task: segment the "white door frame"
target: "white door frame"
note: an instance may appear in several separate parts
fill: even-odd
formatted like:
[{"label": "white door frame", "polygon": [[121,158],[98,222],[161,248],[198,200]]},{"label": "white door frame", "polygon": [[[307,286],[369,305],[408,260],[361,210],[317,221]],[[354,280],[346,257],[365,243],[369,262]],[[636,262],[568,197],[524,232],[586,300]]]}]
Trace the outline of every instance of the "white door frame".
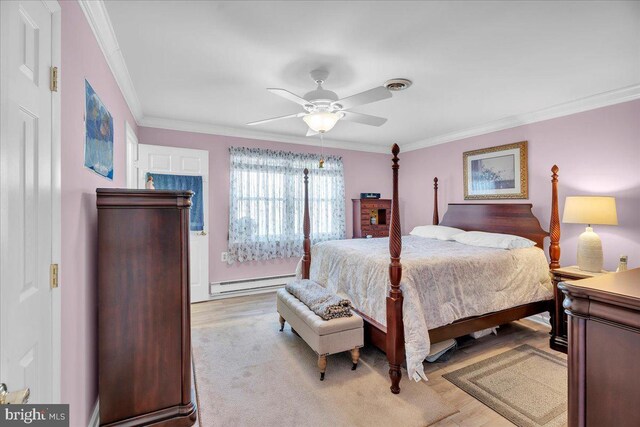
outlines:
[{"label": "white door frame", "polygon": [[[52,65],[58,67],[58,92],[52,92],[52,178],[52,263],[58,264],[58,277],[61,277],[62,268],[61,257],[61,93],[62,89],[61,80],[62,71],[61,66],[61,8],[57,0],[42,0],[52,14]],[[52,393],[53,403],[62,403],[61,391],[62,383],[61,363],[62,359],[61,352],[62,331],[61,318],[61,288],[63,284],[59,282],[58,288],[52,289],[52,379]]]},{"label": "white door frame", "polygon": [[137,177],[138,155],[138,138],[130,124],[125,120],[125,136],[126,158],[126,188],[133,189],[138,188],[137,183],[138,175]]},{"label": "white door frame", "polygon": [[[62,89],[60,77],[62,72],[61,67],[61,8],[57,0],[42,0],[43,4],[51,14],[52,19],[51,24],[51,66],[58,67],[58,92],[51,92],[51,113],[52,117],[51,126],[52,133],[51,138],[51,192],[52,208],[51,229],[52,244],[51,251],[51,262],[59,265],[59,274],[62,268],[61,263],[61,118],[61,93]],[[61,283],[58,288],[51,289],[51,316],[52,350],[51,357],[52,403],[61,403],[61,332]],[[4,86],[6,80],[2,79],[0,86]],[[1,139],[5,133],[0,133]]]}]

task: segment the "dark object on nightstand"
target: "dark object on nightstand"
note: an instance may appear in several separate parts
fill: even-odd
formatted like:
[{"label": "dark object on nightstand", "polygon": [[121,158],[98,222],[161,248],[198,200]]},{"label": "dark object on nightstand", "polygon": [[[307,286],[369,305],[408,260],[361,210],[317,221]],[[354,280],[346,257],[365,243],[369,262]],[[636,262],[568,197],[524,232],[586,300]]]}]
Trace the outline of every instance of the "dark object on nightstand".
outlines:
[{"label": "dark object on nightstand", "polygon": [[389,237],[389,227],[391,219],[391,200],[387,199],[352,199],[353,205],[353,238],[365,238],[369,235],[373,237]]},{"label": "dark object on nightstand", "polygon": [[552,330],[550,340],[550,348],[567,354],[567,316],[564,310],[563,305],[564,296],[558,288],[558,284],[564,281],[571,280],[578,280],[601,276],[608,272],[596,273],[581,270],[576,266],[556,268],[551,271],[553,276],[552,279],[554,291],[555,303],[555,308],[553,313],[551,313]]},{"label": "dark object on nightstand", "polygon": [[563,282],[558,286],[566,296],[564,306],[569,316],[568,373],[568,427],[588,427],[607,426],[626,427],[637,426],[640,419],[640,406],[638,399],[640,392],[640,280],[640,268],[624,272],[607,274],[584,280]]},{"label": "dark object on nightstand", "polygon": [[145,425],[183,427],[192,426],[196,419],[196,407],[191,378],[192,371],[191,362],[189,282],[189,213],[192,191],[97,189],[98,231],[98,380],[101,426],[138,426]]}]

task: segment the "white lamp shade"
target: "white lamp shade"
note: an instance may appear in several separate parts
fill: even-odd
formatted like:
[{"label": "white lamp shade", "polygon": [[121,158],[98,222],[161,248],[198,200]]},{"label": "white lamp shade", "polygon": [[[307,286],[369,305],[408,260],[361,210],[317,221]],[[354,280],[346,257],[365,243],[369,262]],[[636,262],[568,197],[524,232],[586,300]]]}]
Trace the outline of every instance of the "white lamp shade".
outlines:
[{"label": "white lamp shade", "polygon": [[340,118],[340,115],[336,113],[326,112],[318,112],[305,115],[303,119],[310,129],[316,132],[323,133],[328,131],[332,129]]},{"label": "white lamp shade", "polygon": [[566,198],[564,207],[563,220],[564,223],[573,223],[595,225],[593,224],[606,225],[618,225],[615,197],[595,196],[573,196]]}]

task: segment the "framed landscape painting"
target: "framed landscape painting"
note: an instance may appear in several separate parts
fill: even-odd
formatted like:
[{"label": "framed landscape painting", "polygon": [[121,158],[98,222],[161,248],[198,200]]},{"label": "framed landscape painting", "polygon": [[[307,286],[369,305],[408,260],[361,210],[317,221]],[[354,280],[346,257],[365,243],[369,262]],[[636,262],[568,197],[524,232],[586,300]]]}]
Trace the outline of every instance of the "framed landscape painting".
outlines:
[{"label": "framed landscape painting", "polygon": [[464,200],[483,199],[528,199],[527,164],[527,141],[520,142],[472,151],[463,153],[464,171]]},{"label": "framed landscape painting", "polygon": [[85,143],[84,166],[98,174],[108,179],[113,180],[113,142],[114,135],[113,118],[91,86],[85,79],[85,104],[86,108],[85,115]]}]

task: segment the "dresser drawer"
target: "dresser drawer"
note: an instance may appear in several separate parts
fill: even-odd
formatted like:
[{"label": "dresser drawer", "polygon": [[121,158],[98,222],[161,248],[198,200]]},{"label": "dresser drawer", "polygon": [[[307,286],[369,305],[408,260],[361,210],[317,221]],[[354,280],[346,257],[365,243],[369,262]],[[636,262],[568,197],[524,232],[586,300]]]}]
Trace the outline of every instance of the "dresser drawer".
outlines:
[{"label": "dresser drawer", "polygon": [[368,233],[373,235],[373,237],[388,237],[389,235],[388,230],[382,230],[380,231],[375,231],[372,233]]},{"label": "dresser drawer", "polygon": [[388,228],[382,227],[362,227],[362,234],[364,238],[368,235],[372,235],[374,237],[386,237],[390,234]]}]

